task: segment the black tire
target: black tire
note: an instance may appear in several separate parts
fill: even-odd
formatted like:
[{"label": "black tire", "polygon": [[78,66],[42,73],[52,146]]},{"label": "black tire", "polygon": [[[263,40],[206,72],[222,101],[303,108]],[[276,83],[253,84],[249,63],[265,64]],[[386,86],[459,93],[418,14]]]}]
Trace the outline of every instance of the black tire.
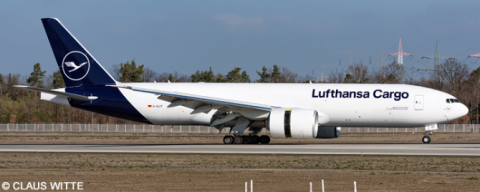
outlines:
[{"label": "black tire", "polygon": [[259,144],[260,142],[260,138],[261,137],[257,136],[252,137],[254,138],[254,140],[253,144]]},{"label": "black tire", "polygon": [[243,144],[251,144],[251,142],[252,138],[249,136],[243,136]]},{"label": "black tire", "polygon": [[243,139],[244,141],[243,137],[239,136],[235,137],[234,138],[234,144],[243,144]]},{"label": "black tire", "polygon": [[425,136],[422,138],[422,142],[425,143],[430,143],[431,142],[431,138],[429,136]]},{"label": "black tire", "polygon": [[259,138],[261,144],[267,144],[271,141],[270,140],[269,136],[264,135]]},{"label": "black tire", "polygon": [[259,142],[257,138],[257,136],[248,136],[249,140],[247,144],[258,144]]},{"label": "black tire", "polygon": [[234,137],[230,136],[225,136],[223,139],[224,144],[233,144],[234,140]]}]

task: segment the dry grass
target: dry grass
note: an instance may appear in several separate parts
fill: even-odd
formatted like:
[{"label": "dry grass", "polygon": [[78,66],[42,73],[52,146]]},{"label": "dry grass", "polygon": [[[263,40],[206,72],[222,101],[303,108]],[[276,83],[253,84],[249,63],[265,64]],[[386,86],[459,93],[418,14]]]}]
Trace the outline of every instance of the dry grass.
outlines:
[{"label": "dry grass", "polygon": [[378,157],[374,156],[310,156],[264,155],[177,155],[155,154],[79,154],[57,153],[0,153],[0,169],[49,169],[72,170],[119,170],[138,169],[147,170],[170,169],[303,169],[307,170],[318,169],[341,170],[356,170],[361,171],[365,170],[380,171],[431,172],[463,172],[476,173],[480,174],[480,158],[444,157],[398,157],[382,156]]},{"label": "dry grass", "polygon": [[[358,191],[478,191],[480,184],[478,180],[480,172],[477,168],[480,162],[480,158],[442,158],[420,157],[370,157],[334,156],[330,157],[322,156],[283,156],[249,155],[245,156],[231,155],[160,155],[126,154],[104,154],[12,153],[2,153],[0,157],[0,178],[8,182],[21,181],[25,182],[82,181],[86,191],[243,191],[245,182],[254,180],[254,191],[308,191],[308,182],[313,182],[315,192],[321,188],[321,179],[325,179],[326,191],[353,191],[353,181],[357,181]],[[434,173],[420,173],[414,171],[446,171],[451,172],[461,169],[465,172],[444,174]],[[434,168],[439,166],[443,168]]]},{"label": "dry grass", "polygon": [[255,171],[229,170],[207,171],[113,171],[4,171],[0,172],[0,176],[5,181],[9,182],[20,181],[27,182],[78,181],[84,182],[84,191],[202,191],[218,192],[225,191],[244,191],[245,182],[254,181],[254,191],[270,191],[274,192],[309,191],[309,182],[313,182],[314,191],[321,191],[321,179],[325,179],[325,191],[353,191],[353,181],[357,182],[357,191],[430,191],[434,192],[467,191],[478,191],[480,185],[478,180],[469,180],[467,176],[461,175],[427,174],[401,173],[378,173],[374,175],[358,172],[332,172],[328,171],[316,172],[284,171],[269,171],[259,170]]}]

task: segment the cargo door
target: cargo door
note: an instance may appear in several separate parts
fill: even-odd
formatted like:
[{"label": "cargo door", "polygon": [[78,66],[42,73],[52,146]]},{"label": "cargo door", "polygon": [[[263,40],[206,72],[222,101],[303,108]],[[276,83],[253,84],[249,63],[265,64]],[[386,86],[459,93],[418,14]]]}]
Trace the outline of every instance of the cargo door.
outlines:
[{"label": "cargo door", "polygon": [[417,110],[422,111],[424,108],[424,96],[422,95],[415,95],[415,100],[414,109]]}]

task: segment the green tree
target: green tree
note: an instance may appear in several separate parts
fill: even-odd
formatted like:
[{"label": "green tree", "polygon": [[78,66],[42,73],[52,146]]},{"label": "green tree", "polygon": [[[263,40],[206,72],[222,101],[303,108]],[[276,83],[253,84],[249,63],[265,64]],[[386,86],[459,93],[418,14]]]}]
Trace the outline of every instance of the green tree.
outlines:
[{"label": "green tree", "polygon": [[211,66],[209,70],[210,71],[201,71],[197,70],[195,74],[191,75],[192,81],[193,82],[215,82],[216,80],[213,72]]},{"label": "green tree", "polygon": [[10,72],[7,78],[7,86],[10,90],[13,86],[13,85],[17,85],[18,83],[18,79],[14,74],[13,76]]},{"label": "green tree", "polygon": [[256,82],[261,83],[268,83],[270,79],[271,76],[272,75],[267,72],[268,69],[264,66],[262,68],[262,72],[258,72],[257,70],[257,73],[260,77],[260,79],[256,80]]},{"label": "green tree", "polygon": [[275,66],[274,64],[272,73],[268,73],[268,69],[264,66],[263,65],[262,72],[258,72],[257,70],[257,73],[260,77],[260,79],[256,80],[256,82],[263,83],[269,83],[267,82],[278,83],[285,82],[286,79],[280,71],[280,69],[276,64]]},{"label": "green tree", "polygon": [[136,64],[135,59],[133,59],[130,64],[127,60],[127,63],[123,64],[122,62],[120,65],[120,71],[121,75],[120,80],[122,82],[143,82],[142,75],[144,71],[143,70],[144,66],[143,64],[138,66],[137,68]]},{"label": "green tree", "polygon": [[65,87],[65,83],[63,79],[63,77],[60,70],[59,70],[53,73],[53,88],[56,89]]},{"label": "green tree", "polygon": [[170,72],[168,79],[168,81],[173,82],[175,82],[175,80],[171,73]]},{"label": "green tree", "polygon": [[3,79],[3,75],[1,73],[0,76],[0,97],[4,96],[3,95],[3,93],[6,88],[6,87],[5,83]]},{"label": "green tree", "polygon": [[246,71],[243,71],[241,77],[241,81],[240,82],[246,83],[250,83],[251,81],[248,74],[247,75]]},{"label": "green tree", "polygon": [[276,83],[282,82],[281,79],[282,75],[281,77],[281,73],[277,65],[274,65],[273,72],[271,74],[271,82]]},{"label": "green tree", "polygon": [[41,68],[40,63],[36,63],[34,66],[34,70],[33,71],[30,75],[31,76],[27,79],[27,83],[31,86],[43,88],[43,80],[42,80],[46,72],[47,71],[41,71]]},{"label": "green tree", "polygon": [[226,76],[226,81],[229,82],[234,82],[249,83],[250,81],[248,74],[244,70],[240,75],[241,68],[235,67],[237,68],[235,68],[229,72],[228,73]]},{"label": "green tree", "polygon": [[236,67],[235,69],[234,67],[234,69],[227,73],[226,78],[228,82],[239,82],[241,78],[241,75],[239,73],[241,69],[241,68]]},{"label": "green tree", "polygon": [[220,74],[218,74],[216,80],[216,82],[223,83],[228,81],[228,79],[224,78],[224,76]]}]

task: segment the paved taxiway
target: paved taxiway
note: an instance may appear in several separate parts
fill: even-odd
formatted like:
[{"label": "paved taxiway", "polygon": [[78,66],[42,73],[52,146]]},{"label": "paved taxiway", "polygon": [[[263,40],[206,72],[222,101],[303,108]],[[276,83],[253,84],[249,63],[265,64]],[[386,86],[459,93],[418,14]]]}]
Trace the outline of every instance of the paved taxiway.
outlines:
[{"label": "paved taxiway", "polygon": [[480,157],[480,144],[307,144],[285,145],[277,145],[273,144],[267,145],[211,145],[171,144],[162,144],[160,145],[0,145],[0,152],[38,152],[50,152],[73,153],[147,153],[170,154],[278,154],[301,155],[362,155],[388,155],[411,156],[475,156]]}]

